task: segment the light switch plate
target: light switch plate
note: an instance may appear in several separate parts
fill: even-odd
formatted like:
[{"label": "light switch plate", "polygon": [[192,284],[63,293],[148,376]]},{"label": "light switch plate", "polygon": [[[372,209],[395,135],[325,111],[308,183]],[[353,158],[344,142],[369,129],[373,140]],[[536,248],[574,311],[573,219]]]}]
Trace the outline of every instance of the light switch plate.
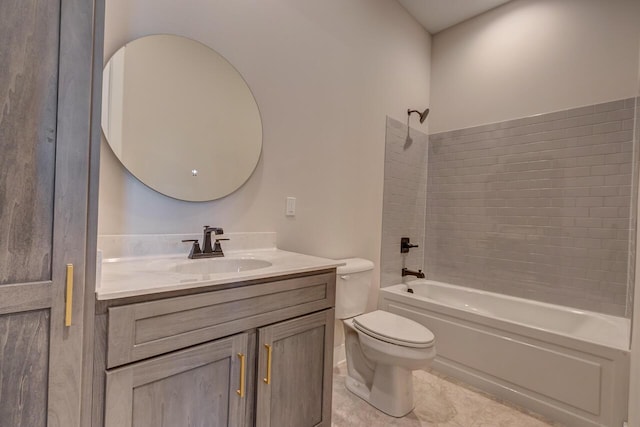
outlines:
[{"label": "light switch plate", "polygon": [[295,216],[296,208],[296,198],[294,197],[287,197],[286,200],[286,216]]}]

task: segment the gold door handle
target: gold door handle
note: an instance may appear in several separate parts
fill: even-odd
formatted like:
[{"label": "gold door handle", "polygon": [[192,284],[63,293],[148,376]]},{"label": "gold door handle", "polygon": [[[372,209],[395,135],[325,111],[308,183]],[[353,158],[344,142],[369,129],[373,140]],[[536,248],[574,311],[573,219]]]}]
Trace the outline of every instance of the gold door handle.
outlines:
[{"label": "gold door handle", "polygon": [[238,353],[237,355],[240,359],[241,366],[240,369],[240,388],[236,391],[237,393],[241,398],[245,396],[245,360],[246,356],[242,353]]},{"label": "gold door handle", "polygon": [[72,320],[73,296],[73,264],[67,264],[66,269],[66,290],[65,313],[65,326],[67,327],[71,326]]},{"label": "gold door handle", "polygon": [[264,346],[267,350],[267,370],[266,377],[262,379],[266,384],[270,384],[271,383],[271,379],[272,357],[272,346],[268,344],[264,344]]}]

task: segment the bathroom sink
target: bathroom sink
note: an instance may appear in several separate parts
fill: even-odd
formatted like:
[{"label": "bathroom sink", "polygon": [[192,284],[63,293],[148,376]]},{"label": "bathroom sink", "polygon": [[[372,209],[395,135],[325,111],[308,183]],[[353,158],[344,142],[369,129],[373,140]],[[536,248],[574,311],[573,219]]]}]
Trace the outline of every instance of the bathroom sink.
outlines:
[{"label": "bathroom sink", "polygon": [[102,260],[99,286],[96,290],[98,299],[105,300],[129,297],[205,286],[210,287],[236,282],[251,281],[314,271],[330,269],[343,264],[341,261],[332,260],[279,250],[275,248],[259,248],[227,252],[223,258],[187,259],[186,254],[152,255],[107,258]]},{"label": "bathroom sink", "polygon": [[212,274],[238,272],[253,270],[272,266],[272,263],[264,260],[257,259],[235,258],[216,258],[212,259],[203,259],[179,263],[173,268],[175,272],[187,274]]}]

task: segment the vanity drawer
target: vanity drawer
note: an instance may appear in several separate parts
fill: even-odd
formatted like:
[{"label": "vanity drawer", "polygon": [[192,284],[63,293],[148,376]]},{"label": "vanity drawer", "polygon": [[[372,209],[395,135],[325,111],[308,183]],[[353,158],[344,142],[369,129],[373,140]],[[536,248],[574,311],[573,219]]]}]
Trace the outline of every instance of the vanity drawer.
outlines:
[{"label": "vanity drawer", "polygon": [[192,295],[113,307],[108,308],[107,355],[107,367],[111,368],[243,331],[327,308],[333,307],[335,302],[335,273],[321,274]]}]

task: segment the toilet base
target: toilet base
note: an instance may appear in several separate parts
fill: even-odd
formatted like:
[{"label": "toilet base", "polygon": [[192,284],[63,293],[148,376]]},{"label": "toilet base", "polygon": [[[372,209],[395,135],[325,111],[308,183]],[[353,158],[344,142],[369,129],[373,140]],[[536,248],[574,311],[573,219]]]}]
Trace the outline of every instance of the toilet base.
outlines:
[{"label": "toilet base", "polygon": [[377,409],[391,416],[399,418],[403,417],[410,413],[414,408],[412,371],[397,366],[378,364],[376,367],[373,382],[370,390],[366,385],[355,379],[347,375],[346,380],[346,388],[353,393]]}]

